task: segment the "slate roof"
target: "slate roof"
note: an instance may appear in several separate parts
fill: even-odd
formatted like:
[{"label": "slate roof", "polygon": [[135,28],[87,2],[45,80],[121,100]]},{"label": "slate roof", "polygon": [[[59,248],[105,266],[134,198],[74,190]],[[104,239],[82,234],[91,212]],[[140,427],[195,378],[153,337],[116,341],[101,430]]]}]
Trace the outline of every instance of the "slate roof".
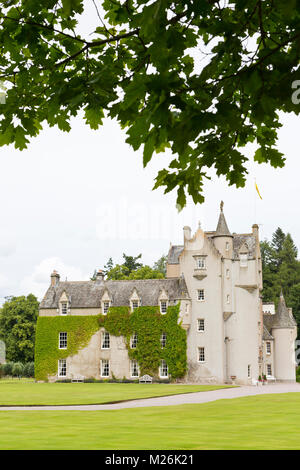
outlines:
[{"label": "slate roof", "polygon": [[106,289],[112,301],[112,306],[129,306],[129,300],[135,288],[141,300],[141,305],[146,305],[153,306],[158,305],[158,299],[160,294],[163,289],[166,291],[171,302],[177,300],[188,297],[188,292],[184,278],[175,278],[173,279],[160,279],[105,281],[101,282],[93,281],[69,282],[60,282],[55,286],[50,286],[40,304],[40,309],[49,309],[58,308],[61,295],[65,292],[69,300],[71,308],[99,308],[101,305],[101,299]]},{"label": "slate roof", "polygon": [[297,324],[292,314],[286,306],[285,300],[283,295],[281,294],[276,314],[272,315],[273,314],[263,314],[263,322],[270,333],[272,328],[293,328],[297,326]]},{"label": "slate roof", "polygon": [[168,264],[178,264],[179,262],[179,256],[185,247],[182,245],[173,245],[172,247],[171,245],[168,255]]},{"label": "slate roof", "polygon": [[217,228],[214,234],[215,238],[217,236],[232,236],[228,228],[224,214],[222,208],[221,210],[217,226]]},{"label": "slate roof", "polygon": [[248,259],[255,258],[256,240],[256,238],[254,234],[233,234],[233,258],[235,259],[239,259],[239,251],[241,247],[245,244],[248,249]]},{"label": "slate roof", "polygon": [[266,341],[267,340],[271,340],[275,339],[273,337],[268,330],[264,324],[263,326],[263,337],[262,339]]}]

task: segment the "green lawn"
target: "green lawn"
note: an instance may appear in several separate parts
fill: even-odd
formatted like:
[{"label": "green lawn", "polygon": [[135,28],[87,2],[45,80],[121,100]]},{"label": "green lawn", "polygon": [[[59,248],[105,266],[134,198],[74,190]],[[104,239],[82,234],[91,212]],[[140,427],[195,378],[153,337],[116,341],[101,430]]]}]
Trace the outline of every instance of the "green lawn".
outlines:
[{"label": "green lawn", "polygon": [[156,384],[126,384],[92,383],[69,383],[65,384],[61,383],[37,383],[17,380],[10,381],[0,381],[0,406],[17,405],[68,405],[91,404],[100,404],[119,401],[153,397],[212,390],[226,387],[226,385],[217,386],[213,385],[190,385]]},{"label": "green lawn", "polygon": [[222,400],[205,404],[131,409],[108,411],[27,411],[0,411],[0,428],[6,431],[1,433],[0,449],[133,449],[248,449],[300,449],[300,393],[290,393]]}]

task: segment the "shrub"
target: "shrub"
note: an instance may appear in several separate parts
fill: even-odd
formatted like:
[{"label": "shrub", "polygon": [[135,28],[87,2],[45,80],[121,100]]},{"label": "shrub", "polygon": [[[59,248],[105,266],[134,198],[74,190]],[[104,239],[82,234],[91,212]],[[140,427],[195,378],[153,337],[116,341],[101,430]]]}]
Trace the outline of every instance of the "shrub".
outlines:
[{"label": "shrub", "polygon": [[24,374],[24,367],[22,363],[18,362],[17,362],[13,364],[12,370],[12,374],[14,377],[18,377],[21,378]]},{"label": "shrub", "polygon": [[8,362],[4,364],[3,363],[2,367],[4,375],[5,376],[12,376],[13,374],[12,375],[12,371],[14,364],[12,362]]},{"label": "shrub", "polygon": [[26,377],[31,378],[29,377],[34,377],[34,364],[33,362],[29,362],[24,365],[24,377]]}]

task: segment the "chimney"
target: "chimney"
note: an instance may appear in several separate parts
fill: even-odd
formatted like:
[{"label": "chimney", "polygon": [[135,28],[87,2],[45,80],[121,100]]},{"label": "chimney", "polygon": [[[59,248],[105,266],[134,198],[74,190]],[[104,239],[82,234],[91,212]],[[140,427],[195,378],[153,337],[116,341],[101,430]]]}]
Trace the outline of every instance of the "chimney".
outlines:
[{"label": "chimney", "polygon": [[56,272],[58,271],[53,270],[52,274],[51,275],[51,286],[53,287],[57,286],[60,280],[60,275]]},{"label": "chimney", "polygon": [[96,282],[101,283],[103,283],[104,279],[104,274],[102,270],[100,268],[97,272],[96,277]]},{"label": "chimney", "polygon": [[256,238],[258,239],[259,230],[259,226],[256,224],[255,223],[252,227],[252,231]]},{"label": "chimney", "polygon": [[189,226],[185,226],[183,227],[184,241],[186,240],[190,240],[191,238],[191,228]]}]

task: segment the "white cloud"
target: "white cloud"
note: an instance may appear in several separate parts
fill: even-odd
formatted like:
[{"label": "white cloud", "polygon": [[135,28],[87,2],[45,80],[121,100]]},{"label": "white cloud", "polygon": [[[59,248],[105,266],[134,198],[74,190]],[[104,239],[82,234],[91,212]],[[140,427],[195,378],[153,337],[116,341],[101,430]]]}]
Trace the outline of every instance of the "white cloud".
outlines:
[{"label": "white cloud", "polygon": [[[24,296],[32,293],[41,299],[50,285],[50,275],[54,269],[60,274],[62,282],[66,280],[71,281],[88,280],[89,276],[82,273],[81,269],[76,267],[65,264],[59,257],[51,257],[43,260],[37,265],[34,268],[32,274],[27,275],[20,283],[20,289],[23,293]],[[1,283],[1,276],[0,281]]]}]

